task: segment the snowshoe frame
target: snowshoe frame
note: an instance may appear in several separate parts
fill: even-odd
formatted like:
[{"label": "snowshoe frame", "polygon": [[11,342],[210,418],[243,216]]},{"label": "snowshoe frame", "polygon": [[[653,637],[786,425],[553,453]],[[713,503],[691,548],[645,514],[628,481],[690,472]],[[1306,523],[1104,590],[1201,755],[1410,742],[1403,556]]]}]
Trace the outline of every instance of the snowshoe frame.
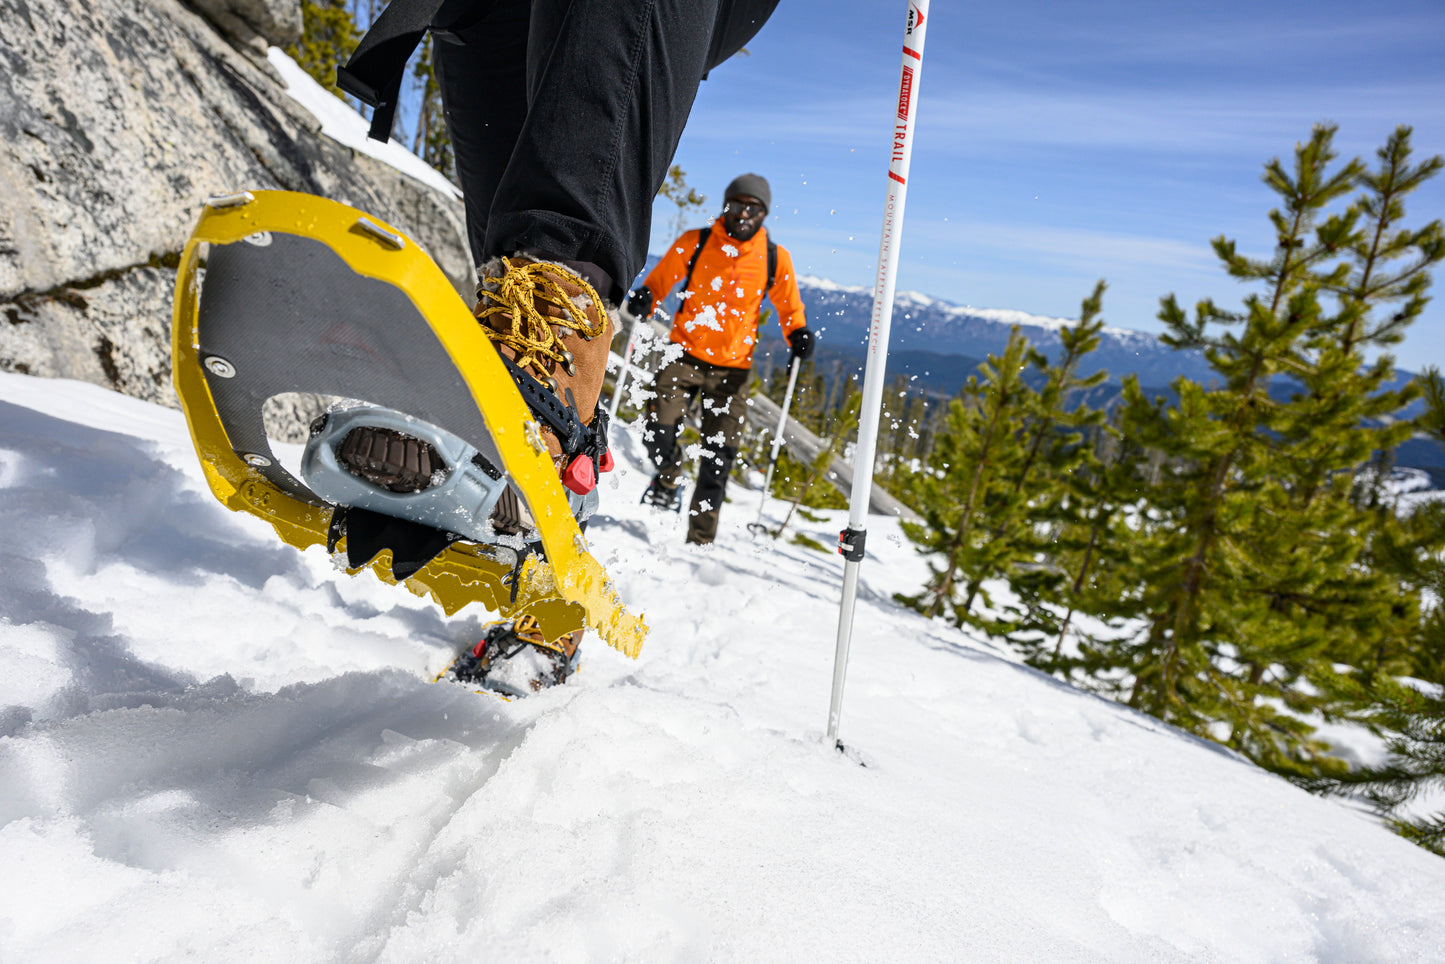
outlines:
[{"label": "snowshoe frame", "polygon": [[[436,421],[452,431],[466,415],[485,424],[486,439],[469,439],[486,453],[490,448],[537,521],[546,562],[528,553],[514,571],[484,545],[457,540],[402,584],[419,595],[429,594],[448,615],[475,601],[508,618],[525,612],[536,617],[549,641],[589,625],[618,650],[635,657],[647,632],[643,620],[627,611],[601,565],[591,556],[569,507],[538,427],[492,344],[448,279],[416,243],[386,223],[335,201],[293,192],[256,191],[209,200],[180,258],[174,306],[172,346],[173,378],[207,482],[216,498],[229,508],[253,514],[271,524],[283,541],[297,548],[326,544],[334,509],[283,469],[257,426],[261,415],[255,391],[247,404],[232,400],[239,361],[211,348],[203,320],[208,259],[223,261],[230,246],[263,246],[282,239],[297,251],[311,250],[294,238],[320,245],[362,285],[370,278],[371,292],[396,291],[425,324],[471,400]],[[304,371],[273,372],[260,391],[344,394],[305,380]],[[390,552],[384,550],[365,567],[392,584]],[[355,349],[342,338],[341,351]],[[276,310],[263,304],[256,311]]]}]

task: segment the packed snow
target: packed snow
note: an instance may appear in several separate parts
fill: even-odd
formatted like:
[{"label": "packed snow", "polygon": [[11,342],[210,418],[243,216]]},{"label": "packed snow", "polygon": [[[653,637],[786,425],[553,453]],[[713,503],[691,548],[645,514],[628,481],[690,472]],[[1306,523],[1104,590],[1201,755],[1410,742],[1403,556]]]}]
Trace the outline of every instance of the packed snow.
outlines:
[{"label": "packed snow", "polygon": [[[337,571],[321,548],[296,553],[256,519],[227,512],[207,493],[180,414],[84,384],[0,374],[0,817],[0,961],[104,960],[587,961],[1424,961],[1445,959],[1445,864],[1343,803],[1313,797],[1216,747],[1031,671],[1000,648],[899,608],[890,594],[918,587],[924,566],[890,520],[871,519],[838,753],[825,739],[841,573],[839,556],[748,535],[758,493],[735,487],[715,546],[684,546],[684,518],[638,505],[648,474],[636,427],[620,426],[590,544],[652,631],[636,662],[590,639],[578,674],[564,686],[512,703],[432,678],[490,617],[473,606],[450,618],[405,590]],[[804,531],[829,544],[845,520],[831,512]]]}]

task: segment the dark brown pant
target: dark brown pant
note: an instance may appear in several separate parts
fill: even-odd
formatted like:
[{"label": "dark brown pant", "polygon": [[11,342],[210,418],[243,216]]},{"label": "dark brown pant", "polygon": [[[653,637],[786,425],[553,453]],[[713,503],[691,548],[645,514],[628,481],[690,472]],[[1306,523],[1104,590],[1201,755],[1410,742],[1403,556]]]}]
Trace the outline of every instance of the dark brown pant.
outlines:
[{"label": "dark brown pant", "polygon": [[689,514],[688,542],[708,543],[714,540],[730,470],[743,440],[749,370],[716,366],[685,355],[660,371],[654,381],[656,396],[652,403],[645,440],[651,458],[658,469],[657,477],[662,484],[674,489],[682,480],[683,454],[679,439],[687,407],[693,398],[701,398],[702,454]]}]

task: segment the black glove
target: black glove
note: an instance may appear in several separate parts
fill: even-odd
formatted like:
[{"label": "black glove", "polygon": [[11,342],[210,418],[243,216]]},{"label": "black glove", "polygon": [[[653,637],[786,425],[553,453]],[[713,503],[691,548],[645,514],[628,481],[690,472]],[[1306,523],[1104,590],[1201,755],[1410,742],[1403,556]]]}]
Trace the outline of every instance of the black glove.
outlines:
[{"label": "black glove", "polygon": [[788,343],[791,350],[792,356],[800,360],[805,360],[812,355],[815,345],[815,339],[811,330],[806,327],[795,329],[788,337]]},{"label": "black glove", "polygon": [[636,318],[644,319],[651,315],[653,310],[653,295],[648,287],[642,286],[628,295],[627,302],[628,312]]}]

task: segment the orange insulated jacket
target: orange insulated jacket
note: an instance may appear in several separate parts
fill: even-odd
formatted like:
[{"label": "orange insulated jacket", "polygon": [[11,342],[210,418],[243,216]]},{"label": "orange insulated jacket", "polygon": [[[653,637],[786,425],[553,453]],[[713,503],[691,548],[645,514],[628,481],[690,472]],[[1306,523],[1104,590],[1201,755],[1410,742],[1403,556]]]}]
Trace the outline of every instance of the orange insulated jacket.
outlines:
[{"label": "orange insulated jacket", "polygon": [[[690,281],[690,290],[681,294],[681,304],[672,321],[671,341],[681,345],[688,355],[710,364],[734,368],[750,368],[757,335],[757,323],[765,293],[777,310],[784,335],[807,325],[791,257],[786,249],[778,245],[776,273],[772,290],[764,292],[767,281],[767,229],[760,230],[749,240],[741,243],[729,236],[720,217],[711,227],[705,248],[700,252]],[[697,248],[701,230],[690,230],[673,243],[644,281],[658,305],[686,275],[688,264]]]}]

